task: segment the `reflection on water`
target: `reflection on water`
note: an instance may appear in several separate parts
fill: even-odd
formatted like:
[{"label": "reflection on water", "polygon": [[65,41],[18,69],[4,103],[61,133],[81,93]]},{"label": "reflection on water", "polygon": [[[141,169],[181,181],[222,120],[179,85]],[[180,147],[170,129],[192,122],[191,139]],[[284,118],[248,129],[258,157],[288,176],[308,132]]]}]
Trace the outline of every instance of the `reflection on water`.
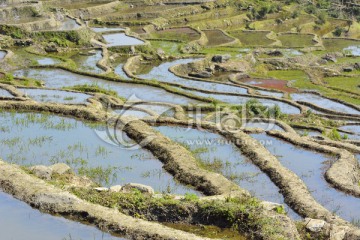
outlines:
[{"label": "reflection on water", "polygon": [[48,214],[44,214],[32,208],[26,204],[4,193],[0,189],[0,225],[1,239],[6,240],[63,240],[80,239],[103,240],[120,240],[125,238],[111,236],[110,234],[102,232],[94,227],[71,221],[60,217],[56,217]]},{"label": "reflection on water", "polygon": [[19,90],[25,94],[28,97],[40,102],[52,102],[70,104],[77,104],[86,103],[88,98],[92,97],[93,96],[87,94],[63,91],[55,90],[39,89],[35,89],[19,88]]},{"label": "reflection on water", "polygon": [[5,161],[22,165],[50,165],[59,162],[63,162],[69,165],[79,173],[96,172],[104,173],[105,174],[95,175],[95,179],[103,185],[108,186],[115,184],[135,183],[139,183],[152,186],[156,191],[163,192],[169,192],[183,194],[187,192],[195,192],[190,189],[177,183],[169,173],[162,169],[162,163],[158,160],[148,151],[141,149],[134,150],[121,147],[121,143],[135,144],[121,131],[115,131],[103,125],[99,125],[93,126],[73,119],[42,114],[26,113],[10,113],[4,112],[0,114],[0,123],[1,129],[0,140],[1,156]]},{"label": "reflection on water", "polygon": [[105,40],[108,44],[107,46],[109,47],[122,46],[129,46],[140,45],[144,44],[144,42],[136,38],[128,36],[124,33],[116,33],[112,34],[108,34],[104,35],[103,36]]},{"label": "reflection on water", "polygon": [[360,114],[360,111],[357,110],[340,103],[320,96],[315,94],[307,93],[293,93],[292,95],[291,93],[291,98],[296,101],[302,101],[311,103],[326,109],[329,109],[335,111],[353,114]]},{"label": "reflection on water", "polygon": [[289,169],[298,175],[304,182],[315,199],[326,208],[330,211],[335,213],[346,220],[351,221],[355,219],[359,219],[360,213],[360,203],[359,199],[336,190],[328,184],[324,178],[324,171],[329,167],[330,161],[334,161],[333,157],[315,152],[304,149],[265,134],[251,134],[251,136],[258,140],[271,142],[273,144],[264,146],[279,159],[283,166]]},{"label": "reflection on water", "polygon": [[19,70],[12,73],[16,76],[22,76],[44,81],[46,86],[50,88],[59,88],[78,85],[87,84],[92,85],[94,84],[106,89],[117,91],[118,95],[134,101],[138,99],[146,101],[167,102],[175,104],[183,104],[196,103],[198,101],[174,94],[167,92],[162,89],[145,85],[123,83],[108,81],[98,78],[81,75],[58,69],[30,69]]},{"label": "reflection on water", "polygon": [[[229,179],[234,181],[241,187],[248,190],[255,196],[262,200],[269,201],[286,205],[284,202],[283,196],[279,193],[278,187],[274,184],[272,182],[266,174],[265,174],[240,152],[236,146],[221,136],[213,133],[190,128],[189,129],[178,127],[164,126],[154,128],[163,134],[173,140],[184,145],[192,151],[196,157],[201,159],[204,164],[210,166],[213,170],[222,174]],[[287,208],[290,216],[297,219],[301,218],[288,207]]]}]

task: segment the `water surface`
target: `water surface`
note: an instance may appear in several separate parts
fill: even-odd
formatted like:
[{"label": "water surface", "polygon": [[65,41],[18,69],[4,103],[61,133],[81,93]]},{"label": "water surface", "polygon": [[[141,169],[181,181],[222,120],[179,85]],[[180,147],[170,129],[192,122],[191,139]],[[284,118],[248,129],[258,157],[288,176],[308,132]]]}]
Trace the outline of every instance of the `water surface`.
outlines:
[{"label": "water surface", "polygon": [[115,31],[125,31],[125,29],[120,27],[108,27],[110,28],[104,27],[92,27],[91,30],[98,33],[110,32]]},{"label": "water surface", "polygon": [[37,58],[37,63],[40,65],[54,65],[60,63],[61,61],[57,59],[47,57],[43,57],[38,59]]},{"label": "water surface", "polygon": [[[279,189],[273,184],[269,178],[248,159],[244,156],[242,154],[236,146],[221,136],[210,132],[197,130],[197,129],[167,126],[154,127],[163,134],[173,140],[187,147],[193,152],[195,156],[201,159],[205,163],[212,164],[218,173],[219,172],[229,179],[234,181],[241,187],[248,190],[255,196],[263,200],[284,204],[283,196],[279,193]],[[298,218],[297,214],[288,208],[289,214],[293,217]]]},{"label": "water surface", "polygon": [[76,22],[76,20],[69,18],[65,18],[64,22],[63,20],[61,26],[57,28],[57,30],[62,31],[68,31],[75,30],[81,27],[81,25]]},{"label": "water surface", "polygon": [[339,128],[339,129],[355,133],[360,135],[360,125],[346,125]]},{"label": "water surface", "polygon": [[273,96],[274,97],[281,98],[283,97],[283,93],[277,92],[268,91],[264,90],[255,90],[258,92],[263,95]]},{"label": "water surface", "polygon": [[[241,105],[254,98],[249,97],[237,96],[226,95],[216,94],[211,94],[194,91],[187,91],[187,92],[200,96],[210,98],[227,103],[235,104],[239,104]],[[289,114],[300,114],[300,109],[284,102],[267,99],[256,98],[259,102],[265,106],[269,107],[273,107],[277,105],[279,106],[282,112],[282,113]]]},{"label": "water surface", "polygon": [[2,51],[0,49],[0,60],[4,59],[7,53],[8,52]]},{"label": "water surface", "polygon": [[80,174],[88,173],[104,186],[109,186],[117,184],[122,185],[126,183],[139,183],[151,186],[158,192],[167,192],[183,194],[187,192],[193,192],[192,190],[177,183],[169,173],[162,169],[162,163],[155,158],[150,152],[142,149],[133,149],[124,147],[125,144],[135,145],[121,130],[115,131],[102,125],[90,125],[73,119],[44,114],[26,113],[12,113],[4,112],[0,114],[0,138],[1,158],[8,162],[26,166],[37,165],[51,165],[59,162],[63,162],[69,165]]},{"label": "water surface", "polygon": [[56,90],[38,89],[23,88],[19,88],[19,90],[27,96],[31,98],[36,101],[43,102],[52,102],[66,104],[78,104],[87,103],[87,99],[93,96],[91,95],[86,94],[82,93],[78,93],[65,91]]},{"label": "water surface", "polygon": [[360,114],[360,111],[340,103],[320,96],[315,94],[307,93],[293,93],[292,95],[291,93],[291,98],[296,101],[302,101],[311,103],[321,107],[324,108],[335,111],[340,112],[352,114]]},{"label": "water surface", "polygon": [[124,33],[116,33],[112,34],[108,34],[104,35],[103,36],[105,40],[108,44],[107,46],[109,47],[124,46],[129,46],[140,45],[144,44],[144,42],[136,38],[128,36]]},{"label": "water surface", "polygon": [[335,213],[346,220],[350,221],[355,220],[359,220],[360,212],[360,202],[358,198],[348,195],[336,190],[329,185],[324,178],[325,170],[329,167],[331,162],[335,160],[333,157],[304,149],[265,134],[251,134],[251,136],[258,140],[272,143],[265,146],[272,154],[278,158],[282,165],[295,173],[304,181],[314,198],[321,204],[330,211]]},{"label": "water surface", "polygon": [[350,46],[346,48],[342,49],[347,53],[349,52],[351,55],[356,56],[360,56],[360,45],[355,45],[357,46]]},{"label": "water surface", "polygon": [[82,70],[83,71],[99,74],[103,73],[104,71],[96,65],[98,61],[100,61],[102,58],[102,51],[100,50],[96,50],[94,53],[94,54],[87,55],[83,54],[76,54],[70,58],[77,64],[78,69]]},{"label": "water surface", "polygon": [[121,63],[115,67],[114,70],[115,74],[119,75],[122,79],[131,80],[124,71],[123,69],[124,63]]},{"label": "water surface", "polygon": [[198,101],[175,94],[169,93],[162,89],[145,85],[114,82],[108,81],[98,78],[81,75],[58,69],[30,69],[32,68],[15,71],[13,75],[17,76],[27,77],[44,81],[46,86],[50,88],[59,88],[87,84],[92,85],[94,84],[104,88],[116,91],[118,95],[124,97],[133,101],[140,100],[148,101],[167,102],[175,104],[186,104],[199,102]]},{"label": "water surface", "polygon": [[12,97],[13,99],[14,96],[6,90],[5,89],[1,89],[0,87],[0,96],[3,97]]},{"label": "water surface", "polygon": [[247,89],[235,86],[225,85],[227,84],[216,83],[186,79],[179,77],[169,71],[170,67],[180,64],[188,64],[198,59],[189,58],[191,59],[181,59],[162,63],[158,66],[153,67],[150,72],[145,74],[139,75],[140,78],[149,79],[149,80],[154,79],[164,82],[175,83],[181,84],[188,87],[192,87],[200,89],[207,90],[222,92],[236,93],[247,94]]},{"label": "water surface", "polygon": [[121,240],[126,238],[114,237],[107,233],[102,232],[94,227],[68,220],[64,218],[52,216],[48,214],[44,214],[37,210],[3,192],[0,189],[0,225],[1,239],[12,240],[63,240],[80,239],[103,240]]}]

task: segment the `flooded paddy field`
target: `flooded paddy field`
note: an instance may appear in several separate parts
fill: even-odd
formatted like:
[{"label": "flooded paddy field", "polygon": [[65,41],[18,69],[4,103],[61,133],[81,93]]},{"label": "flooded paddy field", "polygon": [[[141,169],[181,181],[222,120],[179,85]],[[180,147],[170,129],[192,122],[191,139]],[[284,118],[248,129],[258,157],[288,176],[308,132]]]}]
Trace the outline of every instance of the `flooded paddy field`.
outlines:
[{"label": "flooded paddy field", "polygon": [[[358,7],[338,2],[341,15],[328,1],[307,3],[272,1],[235,2],[187,1],[79,1],[71,2],[43,1],[22,4],[16,0],[0,0],[0,94],[0,236],[6,239],[100,239],[182,239],[186,240],[219,239],[276,240],[280,239],[315,240],[347,240],[360,239],[360,158],[359,151],[360,129],[360,25],[356,13]],[[39,211],[52,212],[55,216],[44,214]]]},{"label": "flooded paddy field", "polygon": [[247,89],[239,87],[213,82],[198,81],[179,77],[169,71],[169,67],[175,66],[179,64],[186,64],[194,61],[196,59],[179,59],[181,60],[176,60],[172,62],[167,62],[163,63],[158,66],[151,69],[148,73],[144,74],[138,75],[138,77],[151,80],[152,79],[156,79],[163,82],[174,83],[181,84],[187,87],[191,87],[206,90],[216,91],[221,92],[238,93],[245,94],[247,93]]},{"label": "flooded paddy field", "polygon": [[184,41],[190,41],[197,40],[200,36],[200,34],[196,31],[195,30],[190,28],[185,27],[183,28],[175,28],[157,31],[151,34],[151,36],[154,38],[165,39],[174,39]]},{"label": "flooded paddy field", "polygon": [[359,51],[358,46],[359,48],[360,42],[358,41],[357,41],[346,39],[325,39],[323,40],[325,48],[330,51],[347,51],[351,54],[356,55],[354,56],[359,56]]},{"label": "flooded paddy field", "polygon": [[292,94],[291,95],[292,99],[296,101],[302,101],[311,103],[321,107],[335,111],[340,112],[359,115],[360,111],[340,103],[320,96],[315,94],[307,93],[294,93]]},{"label": "flooded paddy field", "polygon": [[52,88],[60,88],[86,84],[91,85],[95,85],[100,86],[106,89],[110,89],[117,92],[119,96],[122,96],[128,98],[132,97],[133,101],[140,100],[144,100],[158,102],[164,102],[164,96],[168,96],[169,102],[176,104],[184,104],[191,103],[197,101],[188,98],[176,95],[169,93],[164,90],[157,88],[144,85],[112,82],[93,77],[89,77],[69,72],[64,70],[56,69],[25,69],[14,72],[14,76],[20,76],[37,79],[45,82],[45,86]]},{"label": "flooded paddy field", "polygon": [[313,36],[311,35],[299,35],[301,36],[294,34],[282,34],[279,36],[279,40],[282,42],[283,46],[289,47],[292,48],[297,48],[306,47],[314,45]]},{"label": "flooded paddy field", "polygon": [[357,198],[341,192],[335,189],[329,184],[328,184],[324,178],[324,171],[328,168],[330,163],[334,160],[332,156],[321,154],[297,147],[291,144],[267,135],[265,134],[252,134],[251,136],[258,140],[271,142],[271,145],[265,146],[269,151],[279,159],[283,165],[293,171],[303,180],[315,199],[330,211],[340,216],[349,221],[357,222],[360,213],[353,209],[360,209],[360,203]]},{"label": "flooded paddy field", "polygon": [[26,204],[0,191],[0,209],[1,217],[0,222],[3,239],[11,239],[18,240],[22,239],[37,240],[55,240],[62,239],[66,240],[75,239],[113,240],[123,240],[126,238],[115,237],[96,229],[96,228],[61,218],[42,213],[37,210],[32,208]]},{"label": "flooded paddy field", "polygon": [[99,50],[95,50],[95,51],[84,53],[81,52],[74,55],[70,58],[77,64],[78,69],[80,69],[82,71],[89,72],[93,73],[100,74],[104,72],[102,69],[97,66],[97,64],[102,58],[102,52]]},{"label": "flooded paddy field", "polygon": [[80,93],[69,92],[65,91],[53,90],[35,89],[19,88],[19,92],[20,90],[26,96],[36,101],[43,102],[52,102],[68,104],[83,104],[87,103],[87,99],[93,96],[91,95]]},{"label": "flooded paddy field", "polygon": [[[221,136],[210,132],[193,129],[188,129],[179,127],[165,126],[160,126],[155,128],[166,136],[181,144],[190,150],[196,157],[200,163],[203,166],[211,171],[219,172],[220,173],[249,191],[255,196],[263,200],[284,204],[284,200],[278,189],[271,181],[266,174],[262,173],[251,161],[241,154],[240,150],[236,148],[233,144]],[[291,215],[293,217],[298,219],[300,217],[288,207],[286,209]]]},{"label": "flooded paddy field", "polygon": [[[233,104],[237,104],[242,105],[249,101],[250,100],[254,99],[254,98],[242,96],[224,95],[220,94],[211,94],[199,92],[191,91],[186,91],[199,96],[208,97],[212,98],[218,101]],[[256,100],[265,106],[272,108],[271,107],[279,106],[282,112],[288,114],[298,114],[300,113],[300,109],[287,103],[282,102],[269,99],[267,99],[257,98]]]},{"label": "flooded paddy field", "polygon": [[293,88],[289,88],[286,81],[274,79],[255,79],[249,78],[247,79],[240,80],[243,82],[247,84],[248,84],[265,88],[274,89],[287,92],[294,92],[297,90]]},{"label": "flooded paddy field", "polygon": [[15,97],[13,95],[6,90],[2,89],[0,89],[0,96],[3,97]]},{"label": "flooded paddy field", "polygon": [[141,45],[145,43],[143,41],[133,37],[128,36],[124,33],[112,33],[114,34],[107,33],[109,34],[104,34],[103,36],[105,40],[108,44],[107,46],[109,47],[124,46],[128,46]]},{"label": "flooded paddy field", "polygon": [[[72,119],[41,114],[26,113],[20,114],[3,112],[0,117],[2,133],[0,143],[2,147],[2,156],[5,161],[25,166],[42,165],[50,165],[61,162],[68,164],[80,174],[86,174],[91,176],[105,186],[129,183],[141,183],[151,185],[156,191],[183,194],[194,191],[179,184],[162,168],[162,164],[148,152],[144,150],[132,151],[128,151],[117,146],[117,142],[122,138],[126,141],[130,141],[128,137],[120,131],[112,133],[113,139],[106,135],[106,126],[86,124]],[[21,132],[22,138],[17,137]],[[83,140],[88,138],[88,142]],[[15,152],[15,149],[21,150]]]}]

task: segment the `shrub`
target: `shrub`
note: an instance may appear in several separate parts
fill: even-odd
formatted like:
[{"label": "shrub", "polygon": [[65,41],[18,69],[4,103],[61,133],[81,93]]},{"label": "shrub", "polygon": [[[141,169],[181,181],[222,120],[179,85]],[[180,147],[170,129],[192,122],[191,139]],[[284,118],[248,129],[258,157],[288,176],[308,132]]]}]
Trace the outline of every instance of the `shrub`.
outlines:
[{"label": "shrub", "polygon": [[344,29],[338,26],[337,26],[335,30],[333,31],[333,35],[337,37],[340,37],[344,31]]}]

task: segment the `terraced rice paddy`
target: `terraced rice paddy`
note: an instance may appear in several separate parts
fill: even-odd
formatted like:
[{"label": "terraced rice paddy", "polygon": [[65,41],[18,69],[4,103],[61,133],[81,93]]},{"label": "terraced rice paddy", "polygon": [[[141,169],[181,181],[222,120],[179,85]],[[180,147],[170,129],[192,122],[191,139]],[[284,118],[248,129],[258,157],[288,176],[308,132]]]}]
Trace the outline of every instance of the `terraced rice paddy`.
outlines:
[{"label": "terraced rice paddy", "polygon": [[132,1],[124,2],[94,1],[18,3],[14,0],[0,0],[0,101],[0,239],[59,239],[63,240],[84,239],[104,240],[117,239],[248,239],[350,240],[359,239],[360,213],[360,81],[360,25],[356,15],[357,7],[338,3],[343,11],[337,15],[333,4],[326,0],[321,2],[286,3],[279,1],[226,2],[214,1]]},{"label": "terraced rice paddy", "polygon": [[[115,237],[100,231],[93,227],[84,224],[76,223],[72,221],[42,213],[32,208],[26,204],[0,191],[0,210],[2,214],[2,217],[0,221],[0,227],[3,239],[22,239],[37,240],[78,239],[111,240],[119,239],[120,240],[126,238]],[[19,229],[23,229],[20,232]]]}]

